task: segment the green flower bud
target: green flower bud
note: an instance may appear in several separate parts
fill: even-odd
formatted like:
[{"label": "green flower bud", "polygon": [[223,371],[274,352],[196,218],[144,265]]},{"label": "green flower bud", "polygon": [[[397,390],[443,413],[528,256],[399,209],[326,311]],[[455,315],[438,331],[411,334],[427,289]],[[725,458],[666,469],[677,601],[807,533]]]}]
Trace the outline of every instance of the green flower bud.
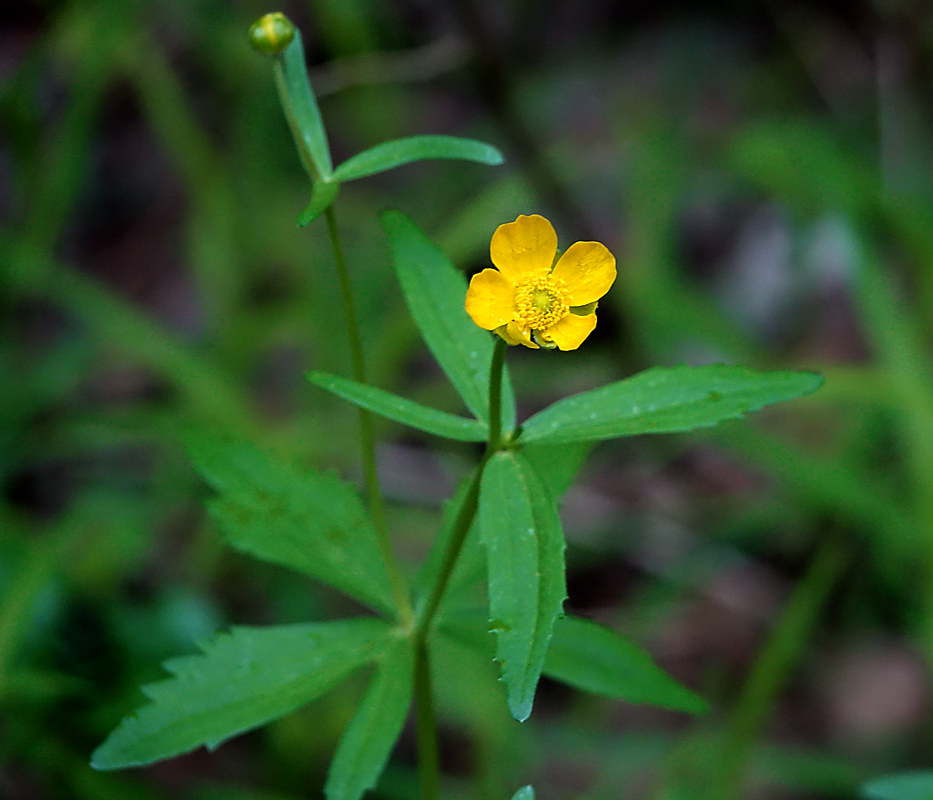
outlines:
[{"label": "green flower bud", "polygon": [[281,11],[267,14],[252,24],[249,33],[250,44],[256,51],[269,55],[278,55],[286,49],[294,37],[296,27]]}]

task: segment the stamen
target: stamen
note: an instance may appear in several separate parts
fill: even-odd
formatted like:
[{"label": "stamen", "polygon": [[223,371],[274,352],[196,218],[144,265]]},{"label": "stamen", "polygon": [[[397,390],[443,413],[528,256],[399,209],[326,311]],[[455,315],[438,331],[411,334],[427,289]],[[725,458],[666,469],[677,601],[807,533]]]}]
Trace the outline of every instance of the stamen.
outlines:
[{"label": "stamen", "polygon": [[569,306],[564,296],[564,292],[547,276],[533,279],[519,285],[516,294],[516,319],[533,330],[546,330],[569,313]]}]

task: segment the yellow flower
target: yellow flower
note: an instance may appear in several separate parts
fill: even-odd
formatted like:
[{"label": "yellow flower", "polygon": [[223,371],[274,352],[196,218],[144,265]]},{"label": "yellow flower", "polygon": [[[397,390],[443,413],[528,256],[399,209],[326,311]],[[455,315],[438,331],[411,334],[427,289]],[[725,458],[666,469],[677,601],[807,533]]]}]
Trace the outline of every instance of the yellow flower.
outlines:
[{"label": "yellow flower", "polygon": [[490,247],[491,260],[498,270],[488,268],[473,276],[466,295],[465,310],[479,327],[496,332],[510,345],[522,344],[535,350],[540,347],[573,350],[579,347],[596,326],[596,303],[610,288],[616,277],[615,258],[604,245],[596,242],[576,242],[557,261],[557,236],[550,222],[539,215],[521,215],[514,222],[500,225],[493,235]]}]

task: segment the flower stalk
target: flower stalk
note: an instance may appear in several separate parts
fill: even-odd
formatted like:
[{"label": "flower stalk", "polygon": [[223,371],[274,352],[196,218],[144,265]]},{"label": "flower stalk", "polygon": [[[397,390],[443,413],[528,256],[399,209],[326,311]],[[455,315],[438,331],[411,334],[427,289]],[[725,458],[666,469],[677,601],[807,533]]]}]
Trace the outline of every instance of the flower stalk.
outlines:
[{"label": "flower stalk", "polygon": [[467,536],[474,522],[478,508],[480,485],[483,469],[491,456],[503,446],[501,431],[501,408],[502,386],[506,341],[500,338],[496,340],[490,366],[489,395],[489,437],[484,455],[474,471],[460,510],[454,522],[449,545],[436,581],[426,602],[417,617],[415,631],[416,662],[414,695],[418,728],[419,778],[421,789],[421,800],[437,800],[439,785],[439,762],[434,703],[431,683],[429,656],[427,649],[427,634],[439,608]]}]

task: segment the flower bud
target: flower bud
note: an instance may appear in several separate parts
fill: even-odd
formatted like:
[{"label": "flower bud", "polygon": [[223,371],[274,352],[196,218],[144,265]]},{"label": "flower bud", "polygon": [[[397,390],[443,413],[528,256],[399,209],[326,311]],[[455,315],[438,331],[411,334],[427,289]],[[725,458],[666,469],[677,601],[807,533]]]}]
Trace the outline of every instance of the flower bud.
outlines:
[{"label": "flower bud", "polygon": [[281,11],[267,14],[252,24],[249,33],[250,44],[256,51],[269,55],[278,55],[286,49],[294,37],[296,27]]}]

